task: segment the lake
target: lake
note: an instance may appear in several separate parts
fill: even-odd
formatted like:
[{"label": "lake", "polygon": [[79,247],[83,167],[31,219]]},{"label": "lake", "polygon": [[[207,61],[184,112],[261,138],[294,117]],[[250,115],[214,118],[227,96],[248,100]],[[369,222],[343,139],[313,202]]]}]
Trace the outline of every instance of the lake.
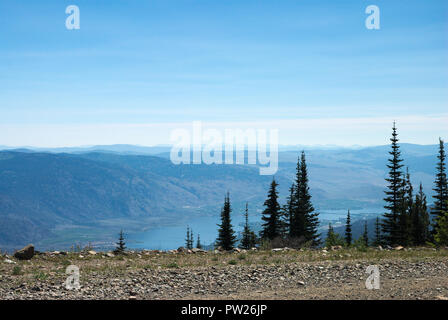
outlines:
[{"label": "lake", "polygon": [[[176,249],[181,246],[185,246],[186,228],[186,224],[175,226],[169,226],[152,228],[144,232],[129,234],[127,243],[128,247],[134,249],[148,249],[167,250]],[[191,220],[188,224],[193,231],[194,235],[194,244],[196,244],[198,232],[200,235],[201,243],[207,245],[211,244],[216,240],[218,228],[216,224],[220,223],[220,216],[214,216],[212,217],[202,217]],[[347,210],[321,210],[318,218],[325,223],[324,228],[328,222],[335,222],[345,218],[347,214]],[[371,208],[373,209],[351,210],[352,222],[364,218],[371,218],[383,212],[383,208]],[[242,231],[244,223],[244,216],[241,214],[232,214],[232,223],[236,232]],[[261,214],[254,214],[249,216],[249,220],[250,224],[261,222]]]}]

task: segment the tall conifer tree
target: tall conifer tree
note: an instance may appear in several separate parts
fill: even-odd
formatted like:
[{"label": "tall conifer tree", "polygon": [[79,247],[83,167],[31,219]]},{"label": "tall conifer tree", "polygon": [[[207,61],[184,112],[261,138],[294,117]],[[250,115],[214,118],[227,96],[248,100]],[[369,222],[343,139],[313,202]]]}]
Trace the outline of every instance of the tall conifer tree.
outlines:
[{"label": "tall conifer tree", "polygon": [[352,243],[352,228],[351,223],[350,210],[348,210],[347,215],[345,230],[345,241],[347,246],[350,246]]},{"label": "tall conifer tree", "polygon": [[303,219],[304,225],[304,236],[306,241],[311,243],[312,246],[318,246],[320,243],[319,235],[317,230],[319,223],[318,217],[318,213],[314,213],[314,208],[311,202],[311,196],[309,190],[308,181],[309,183],[308,174],[305,153],[302,151],[300,163],[300,171],[299,180],[297,186],[298,191],[297,206],[297,214],[299,219]]},{"label": "tall conifer tree", "polygon": [[[444,141],[439,137],[439,148],[438,161],[436,170],[437,170],[434,189],[433,189],[435,193],[433,197],[435,199],[434,206],[431,211],[435,218],[442,216],[442,213],[448,211],[448,191],[446,169],[446,156],[444,146]],[[437,219],[435,219],[435,228],[437,225]]]},{"label": "tall conifer tree", "polygon": [[241,247],[244,249],[250,249],[255,246],[256,242],[256,240],[255,233],[251,230],[249,226],[248,213],[248,203],[246,203],[245,214],[244,213],[245,218],[245,222],[241,243]]},{"label": "tall conifer tree", "polygon": [[268,193],[268,197],[264,203],[265,208],[262,214],[262,220],[265,222],[262,224],[263,228],[261,232],[261,238],[271,240],[280,236],[281,234],[280,208],[278,201],[278,195],[277,188],[278,184],[276,182],[274,178],[271,183],[270,188]]},{"label": "tall conifer tree", "polygon": [[413,245],[424,245],[430,239],[429,224],[429,215],[428,213],[426,196],[423,191],[423,187],[420,182],[419,191],[415,197],[415,201],[414,201],[410,220],[412,221],[411,234],[411,241]]},{"label": "tall conifer tree", "polygon": [[381,228],[380,221],[379,217],[376,218],[375,227],[375,240],[373,244],[376,246],[380,246],[382,244],[381,235]]},{"label": "tall conifer tree", "polygon": [[396,126],[394,121],[391,142],[392,150],[388,153],[392,156],[388,159],[389,177],[385,179],[388,182],[387,191],[385,191],[386,197],[385,199],[386,203],[385,208],[388,212],[384,213],[384,217],[382,223],[382,228],[383,238],[386,244],[391,245],[397,244],[400,240],[400,231],[399,218],[403,203],[403,196],[402,192],[403,188],[403,181],[401,168],[403,167],[402,162],[400,148],[398,144],[398,136]]},{"label": "tall conifer tree", "polygon": [[228,192],[225,198],[224,205],[221,211],[221,224],[218,225],[219,228],[218,233],[218,237],[216,243],[217,247],[221,247],[225,250],[229,250],[233,249],[236,239],[236,238],[231,221],[231,212],[230,197]]}]

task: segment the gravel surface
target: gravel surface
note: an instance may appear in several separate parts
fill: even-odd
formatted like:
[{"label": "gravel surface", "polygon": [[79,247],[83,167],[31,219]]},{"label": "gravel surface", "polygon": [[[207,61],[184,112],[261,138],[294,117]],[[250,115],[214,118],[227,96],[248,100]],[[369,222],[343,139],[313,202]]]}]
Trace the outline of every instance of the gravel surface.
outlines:
[{"label": "gravel surface", "polygon": [[[128,262],[124,268],[117,271],[112,268],[102,268],[102,264],[109,265],[107,258],[89,261],[98,268],[84,272],[81,264],[80,290],[67,290],[64,283],[67,276],[64,271],[47,273],[46,265],[40,261],[29,262],[34,271],[31,275],[10,274],[20,262],[2,262],[2,272],[0,276],[0,299],[224,299],[448,299],[448,257],[443,257],[415,261],[404,259],[381,260],[376,263],[369,261],[339,261],[293,262],[281,264],[251,265],[238,265],[168,268],[157,267],[153,268],[146,267],[135,268]],[[380,271],[380,290],[366,290],[367,266],[377,264]]]}]

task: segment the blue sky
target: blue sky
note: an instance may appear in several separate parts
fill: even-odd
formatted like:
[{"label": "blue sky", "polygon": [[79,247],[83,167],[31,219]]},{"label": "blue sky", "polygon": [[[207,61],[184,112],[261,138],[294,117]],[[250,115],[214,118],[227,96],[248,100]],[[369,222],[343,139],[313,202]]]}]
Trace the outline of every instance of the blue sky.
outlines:
[{"label": "blue sky", "polygon": [[[439,136],[448,137],[448,1],[314,0],[176,0],[124,1],[112,0],[31,1],[1,0],[0,8],[0,145],[61,146],[124,143],[150,145],[168,142],[170,129],[198,120],[217,126],[262,126],[280,129],[280,142],[286,144],[358,144],[369,145],[386,143],[392,121],[397,120],[404,141],[427,144],[436,143]],[[373,3],[381,9],[381,30],[365,29],[365,8]],[[80,8],[81,30],[67,30],[65,7],[73,4]],[[308,120],[314,125],[303,129]],[[149,130],[138,131],[144,124]]]}]

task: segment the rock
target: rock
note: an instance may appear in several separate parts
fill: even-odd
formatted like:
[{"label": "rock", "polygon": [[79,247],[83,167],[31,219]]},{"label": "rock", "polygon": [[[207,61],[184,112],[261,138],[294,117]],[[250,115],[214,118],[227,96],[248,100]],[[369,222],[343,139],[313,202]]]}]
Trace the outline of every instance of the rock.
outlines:
[{"label": "rock", "polygon": [[17,263],[9,259],[5,259],[4,262],[10,264],[15,264]]},{"label": "rock", "polygon": [[112,258],[116,256],[112,253],[112,252],[108,252],[107,251],[106,256]]},{"label": "rock", "polygon": [[338,246],[332,246],[331,249],[332,251],[341,250],[342,248],[342,246],[340,245],[336,245]]},{"label": "rock", "polygon": [[96,251],[91,250],[87,252],[91,255],[96,255],[97,254]]},{"label": "rock", "polygon": [[191,249],[192,253],[201,253],[206,252],[204,250],[197,248],[193,248]]},{"label": "rock", "polygon": [[235,253],[240,253],[241,251],[242,250],[238,248],[234,248],[231,250]]},{"label": "rock", "polygon": [[129,300],[137,300],[137,297],[135,296],[129,296]]},{"label": "rock", "polygon": [[275,248],[270,251],[274,252],[279,252],[283,251],[283,248]]},{"label": "rock", "polygon": [[14,253],[14,257],[20,260],[30,260],[34,255],[34,246],[31,244],[30,244],[25,247],[19,250]]},{"label": "rock", "polygon": [[394,250],[399,251],[404,249],[404,247],[402,246],[398,246],[394,248]]},{"label": "rock", "polygon": [[326,249],[322,249],[322,253],[328,253],[328,251]]},{"label": "rock", "polygon": [[252,251],[256,251],[259,250],[255,247],[252,247],[251,250]]},{"label": "rock", "polygon": [[306,284],[302,281],[298,281],[298,284],[302,286],[303,286]]},{"label": "rock", "polygon": [[184,247],[180,247],[176,250],[180,253],[186,253],[188,250]]}]

